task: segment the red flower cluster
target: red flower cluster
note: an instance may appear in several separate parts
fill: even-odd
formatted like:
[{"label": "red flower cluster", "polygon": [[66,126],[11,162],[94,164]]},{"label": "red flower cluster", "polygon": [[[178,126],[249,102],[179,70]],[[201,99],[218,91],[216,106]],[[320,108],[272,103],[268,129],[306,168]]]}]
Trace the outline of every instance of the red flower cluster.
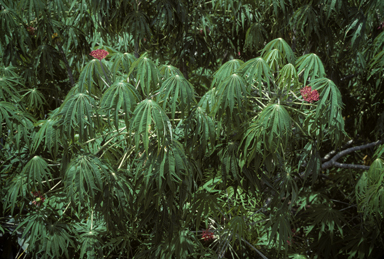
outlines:
[{"label": "red flower cluster", "polygon": [[45,199],[40,193],[40,191],[36,192],[31,192],[33,196],[35,196],[36,197],[34,201],[32,201],[33,204],[37,206],[35,207],[38,207],[43,203]]},{"label": "red flower cluster", "polygon": [[213,239],[214,239],[213,233],[214,235],[214,233],[208,229],[204,230],[203,229],[202,238],[206,241]]},{"label": "red flower cluster", "polygon": [[30,35],[34,35],[36,30],[36,28],[30,26],[26,28],[28,29],[27,30]]},{"label": "red flower cluster", "polygon": [[314,101],[318,101],[319,99],[319,94],[317,90],[312,90],[310,86],[305,86],[304,88],[300,90],[302,96],[305,101],[312,103]]},{"label": "red flower cluster", "polygon": [[105,58],[105,57],[110,53],[102,49],[97,49],[99,50],[95,50],[90,53],[91,56],[97,59],[101,60]]},{"label": "red flower cluster", "polygon": [[384,20],[379,26],[377,29],[377,30],[381,30],[384,29]]},{"label": "red flower cluster", "polygon": [[[291,229],[291,230],[293,234],[292,235],[292,239],[297,235],[296,229]],[[288,245],[291,246],[294,242],[294,240],[288,240],[287,241]]]}]

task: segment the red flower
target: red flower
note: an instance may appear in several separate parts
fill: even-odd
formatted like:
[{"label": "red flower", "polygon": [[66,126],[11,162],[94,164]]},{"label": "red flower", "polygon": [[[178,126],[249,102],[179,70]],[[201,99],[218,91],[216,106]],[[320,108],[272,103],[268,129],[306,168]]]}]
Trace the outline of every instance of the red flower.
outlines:
[{"label": "red flower", "polygon": [[238,55],[239,57],[241,54],[239,50]]},{"label": "red flower", "polygon": [[318,101],[319,99],[319,94],[317,90],[312,90],[310,86],[305,86],[304,88],[300,90],[302,96],[305,101],[312,103],[314,101]]},{"label": "red flower", "polygon": [[45,200],[45,199],[40,193],[40,191],[36,192],[31,192],[33,195],[34,196],[36,197],[34,201],[32,201],[32,204],[36,205],[36,207],[39,207]]},{"label": "red flower", "polygon": [[377,29],[377,30],[381,30],[384,29],[384,20],[379,26]]},{"label": "red flower", "polygon": [[99,50],[95,50],[90,53],[91,56],[97,59],[101,60],[105,58],[109,53],[106,51],[102,49],[97,49]]},{"label": "red flower", "polygon": [[294,242],[294,240],[291,240],[294,238],[297,233],[296,234],[296,229],[292,229],[291,228],[292,234],[293,232],[292,239],[288,240],[287,241],[288,245],[291,246]]},{"label": "red flower", "polygon": [[207,241],[211,239],[214,239],[213,232],[208,229],[204,230],[203,229],[202,238],[206,241]]},{"label": "red flower", "polygon": [[26,28],[28,29],[27,30],[30,35],[34,35],[36,30],[36,28],[30,26]]}]

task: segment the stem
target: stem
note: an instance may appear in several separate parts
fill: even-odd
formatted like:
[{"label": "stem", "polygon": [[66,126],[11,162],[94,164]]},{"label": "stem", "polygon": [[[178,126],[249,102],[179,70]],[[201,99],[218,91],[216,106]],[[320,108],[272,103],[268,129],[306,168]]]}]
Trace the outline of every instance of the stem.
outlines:
[{"label": "stem", "polygon": [[245,242],[247,244],[259,254],[262,258],[267,259],[269,259],[265,256],[257,249],[247,241],[243,238],[241,238],[243,242]]},{"label": "stem", "polygon": [[93,228],[93,211],[92,209],[91,216],[91,232]]}]

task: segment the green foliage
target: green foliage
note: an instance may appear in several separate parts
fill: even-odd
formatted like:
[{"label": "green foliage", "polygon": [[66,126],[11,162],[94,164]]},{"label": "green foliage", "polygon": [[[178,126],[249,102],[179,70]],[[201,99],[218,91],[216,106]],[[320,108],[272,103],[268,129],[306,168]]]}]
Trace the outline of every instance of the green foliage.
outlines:
[{"label": "green foliage", "polygon": [[[7,238],[6,245],[0,244],[0,253],[6,257],[45,258],[346,258],[379,258],[384,252],[383,234],[384,188],[384,101],[383,81],[384,61],[384,1],[317,0],[307,1],[236,1],[232,0],[192,1],[21,0],[0,0],[0,212],[0,240]],[[103,49],[109,53],[104,59],[91,58],[90,51]],[[314,98],[310,103],[301,91],[305,86],[311,87]],[[7,245],[20,254],[7,254]]]}]

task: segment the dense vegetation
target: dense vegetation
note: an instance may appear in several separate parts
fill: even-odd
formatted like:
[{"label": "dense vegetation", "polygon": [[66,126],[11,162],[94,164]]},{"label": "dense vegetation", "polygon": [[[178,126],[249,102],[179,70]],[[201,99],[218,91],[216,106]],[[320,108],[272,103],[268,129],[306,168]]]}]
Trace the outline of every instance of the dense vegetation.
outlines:
[{"label": "dense vegetation", "polygon": [[384,100],[384,2],[380,0],[259,0],[248,1],[226,0],[114,0],[0,0],[0,235],[0,258],[324,258],[377,258],[384,254]]}]

